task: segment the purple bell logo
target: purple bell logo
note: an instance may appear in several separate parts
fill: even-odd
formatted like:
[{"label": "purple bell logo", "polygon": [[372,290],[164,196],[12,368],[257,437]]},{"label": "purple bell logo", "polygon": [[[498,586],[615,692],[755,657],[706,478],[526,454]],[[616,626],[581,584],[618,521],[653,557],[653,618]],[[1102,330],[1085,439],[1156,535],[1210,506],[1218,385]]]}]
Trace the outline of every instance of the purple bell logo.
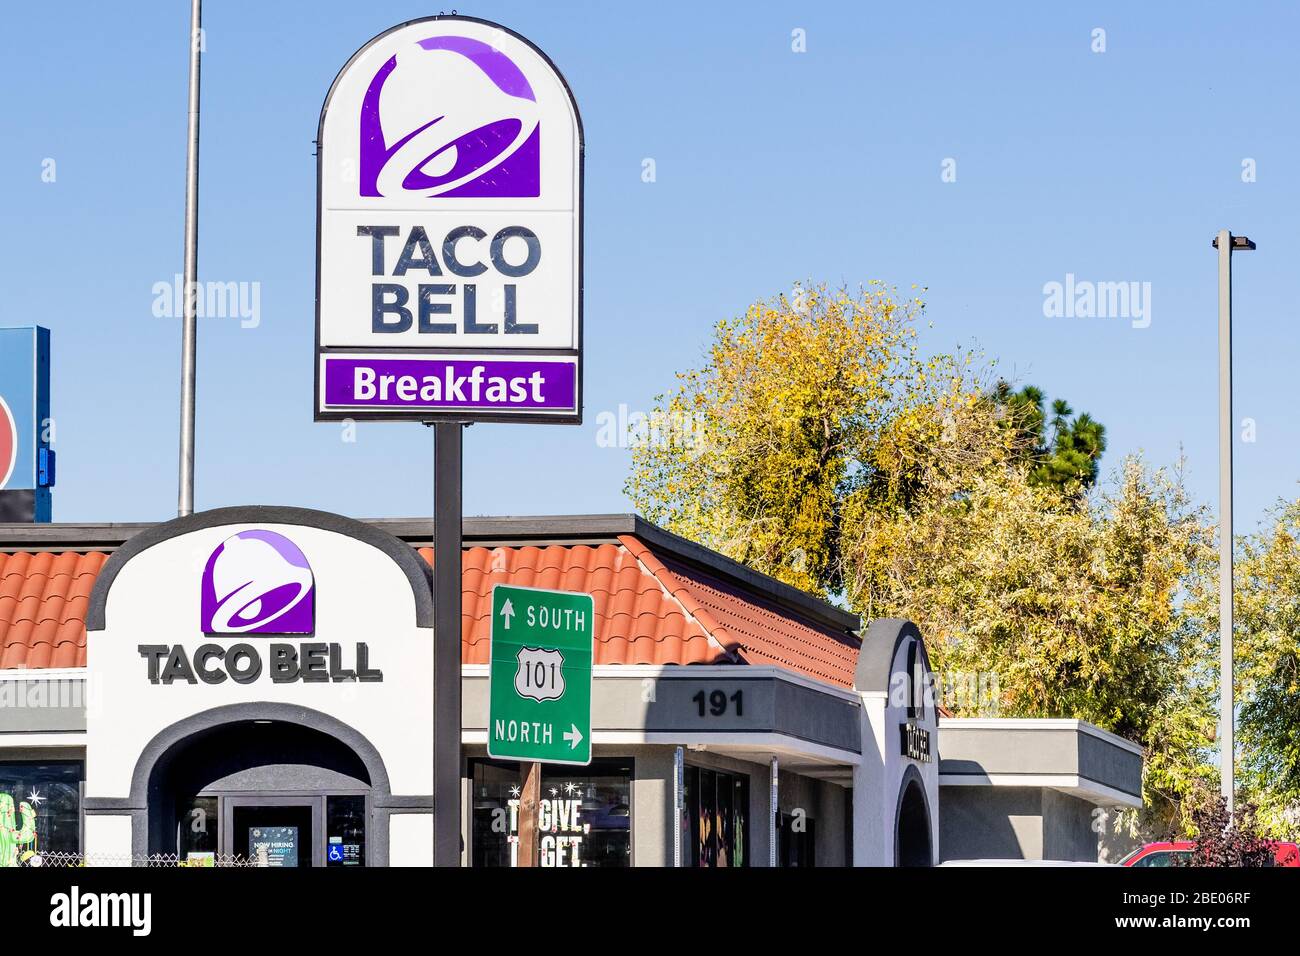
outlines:
[{"label": "purple bell logo", "polygon": [[314,629],[314,575],[302,551],[285,536],[268,530],[248,530],[229,537],[213,551],[206,564],[201,582],[201,624],[204,634],[311,634]]},{"label": "purple bell logo", "polygon": [[540,125],[537,98],[522,70],[502,51],[470,37],[438,36],[419,41],[388,59],[373,77],[362,103],[360,119],[360,195],[370,197],[538,197],[540,193]]}]

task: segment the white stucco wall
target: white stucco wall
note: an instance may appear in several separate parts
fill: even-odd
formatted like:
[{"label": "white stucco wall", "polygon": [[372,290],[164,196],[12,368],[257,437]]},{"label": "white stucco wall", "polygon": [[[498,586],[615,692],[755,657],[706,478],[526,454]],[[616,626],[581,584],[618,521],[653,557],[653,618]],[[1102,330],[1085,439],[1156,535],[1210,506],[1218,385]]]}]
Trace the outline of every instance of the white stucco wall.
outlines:
[{"label": "white stucco wall", "polygon": [[[174,723],[217,706],[266,702],[304,707],[330,715],[363,735],[380,753],[394,795],[427,795],[433,793],[432,728],[427,710],[432,696],[432,628],[417,628],[415,601],[409,579],[391,557],[377,548],[336,531],[300,525],[240,524],[200,529],[167,539],[137,554],[122,567],[107,596],[104,630],[88,634],[88,673],[101,697],[87,715],[86,797],[128,798],[137,761],[153,737]],[[276,531],[293,541],[307,558],[315,578],[315,633],[309,636],[203,635],[200,622],[200,586],[204,565],[215,548],[234,533],[252,528]],[[139,645],[183,645],[192,661],[196,647],[209,643],[227,648],[242,642],[257,647],[264,663],[261,675],[252,682],[151,684]],[[268,649],[272,643],[308,643],[340,643],[344,667],[354,667],[357,642],[369,644],[369,666],[383,672],[382,682],[272,682]],[[432,840],[415,831],[431,826],[428,814],[402,814],[392,817],[392,862],[428,862],[415,847],[431,848]],[[87,815],[86,852],[114,854],[131,852],[130,828],[113,816]]]},{"label": "white stucco wall", "polygon": [[914,766],[920,774],[930,815],[930,839],[932,863],[938,863],[939,805],[938,782],[938,722],[932,694],[927,693],[924,711],[915,718],[916,723],[931,734],[931,761],[923,762],[905,757],[901,752],[899,727],[908,721],[905,685],[909,640],[903,640],[896,649],[891,670],[890,692],[862,692],[862,762],[854,771],[854,866],[893,866],[895,862],[895,828],[904,777],[909,766]]}]

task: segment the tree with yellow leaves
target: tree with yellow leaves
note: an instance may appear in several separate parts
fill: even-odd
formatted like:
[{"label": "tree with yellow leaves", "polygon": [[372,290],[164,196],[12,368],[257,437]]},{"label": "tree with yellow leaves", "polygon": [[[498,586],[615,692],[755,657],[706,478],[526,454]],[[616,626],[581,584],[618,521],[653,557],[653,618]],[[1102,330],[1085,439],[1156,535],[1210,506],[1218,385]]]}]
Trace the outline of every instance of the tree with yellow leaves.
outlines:
[{"label": "tree with yellow leaves", "polygon": [[1006,427],[1005,410],[966,354],[921,357],[914,330],[924,304],[874,282],[855,294],[818,286],[751,306],[741,317],[719,323],[704,367],[680,374],[677,389],[659,399],[657,414],[694,419],[690,442],[649,442],[635,448],[628,494],[645,516],[795,586],[844,602],[867,617],[902,616],[915,620],[927,636],[939,675],[980,674],[979,686],[997,688],[993,698],[946,701],[959,714],[1078,717],[1147,745],[1147,798],[1157,827],[1180,819],[1182,800],[1213,771],[1207,760],[1213,741],[1212,649],[1179,612],[1182,590],[1210,555],[1209,526],[1169,475],[1127,460],[1112,491],[1084,496],[1075,483],[1043,481],[1024,428]]},{"label": "tree with yellow leaves", "polygon": [[[743,316],[718,323],[705,368],[680,372],[677,390],[659,398],[652,420],[691,421],[691,428],[671,430],[663,440],[637,444],[627,491],[647,517],[805,590],[821,593],[839,586],[839,512],[847,490],[870,482],[862,455],[889,433],[898,437],[943,426],[931,412],[917,408],[919,397],[933,393],[943,362],[922,363],[916,355],[915,320],[923,305],[918,298],[902,302],[878,282],[856,296],[818,286],[751,306]],[[900,484],[890,494],[905,493],[906,474],[897,468],[889,477]]]}]

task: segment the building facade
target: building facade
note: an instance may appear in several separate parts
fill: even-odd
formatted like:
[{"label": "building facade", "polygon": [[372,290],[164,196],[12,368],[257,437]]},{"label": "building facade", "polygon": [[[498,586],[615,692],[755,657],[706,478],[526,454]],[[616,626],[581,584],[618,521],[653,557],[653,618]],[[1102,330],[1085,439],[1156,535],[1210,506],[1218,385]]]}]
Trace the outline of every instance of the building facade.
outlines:
[{"label": "building facade", "polygon": [[[15,812],[14,862],[80,853],[89,865],[123,865],[161,859],[192,865],[251,859],[265,865],[341,866],[427,865],[431,860],[433,805],[431,526],[412,520],[361,521],[297,508],[226,508],[152,525],[9,525],[0,541],[0,813]],[[930,865],[940,859],[941,738],[924,639],[910,622],[880,619],[863,630],[856,617],[632,516],[466,519],[463,553],[461,817],[465,866],[512,865],[517,854],[521,766],[486,755],[491,587],[498,583],[591,593],[596,615],[590,766],[544,766],[539,824],[543,866]]]}]

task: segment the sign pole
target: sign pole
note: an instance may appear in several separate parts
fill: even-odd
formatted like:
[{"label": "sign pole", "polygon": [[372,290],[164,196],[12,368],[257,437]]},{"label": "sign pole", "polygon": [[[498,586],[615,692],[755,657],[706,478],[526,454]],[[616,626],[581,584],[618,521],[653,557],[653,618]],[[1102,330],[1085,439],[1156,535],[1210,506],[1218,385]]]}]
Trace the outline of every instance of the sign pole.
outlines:
[{"label": "sign pole", "polygon": [[678,745],[674,752],[674,792],[673,799],[674,821],[674,834],[673,845],[674,867],[679,868],[683,866],[683,849],[682,840],[685,809],[684,790],[684,748]]},{"label": "sign pole", "polygon": [[537,762],[525,762],[520,764],[521,778],[521,794],[519,808],[518,834],[519,844],[517,867],[538,867],[539,830],[538,825],[538,814],[541,790],[541,764]]},{"label": "sign pole", "polygon": [[780,836],[779,820],[780,816],[779,803],[779,765],[778,758],[774,755],[770,758],[769,797],[769,867],[778,867],[779,849],[778,843]]},{"label": "sign pole", "polygon": [[461,787],[460,764],[461,735],[462,503],[462,453],[464,424],[457,422],[435,423],[434,594],[435,624],[434,636],[433,715],[434,745],[434,866],[453,867],[460,866],[461,822]]},{"label": "sign pole", "polygon": [[1234,660],[1233,653],[1234,601],[1233,551],[1234,543],[1232,499],[1233,495],[1233,420],[1232,365],[1232,256],[1234,252],[1255,250],[1256,244],[1246,236],[1233,236],[1226,228],[1218,233],[1212,244],[1218,253],[1219,427],[1219,492],[1220,514],[1219,569],[1220,706],[1221,791],[1229,815],[1235,811]]},{"label": "sign pole", "polygon": [[191,9],[185,204],[184,211],[183,308],[181,372],[180,435],[178,516],[185,517],[193,512],[194,500],[196,353],[198,180],[199,144],[200,67],[203,38],[201,30],[201,0],[192,0]]}]

